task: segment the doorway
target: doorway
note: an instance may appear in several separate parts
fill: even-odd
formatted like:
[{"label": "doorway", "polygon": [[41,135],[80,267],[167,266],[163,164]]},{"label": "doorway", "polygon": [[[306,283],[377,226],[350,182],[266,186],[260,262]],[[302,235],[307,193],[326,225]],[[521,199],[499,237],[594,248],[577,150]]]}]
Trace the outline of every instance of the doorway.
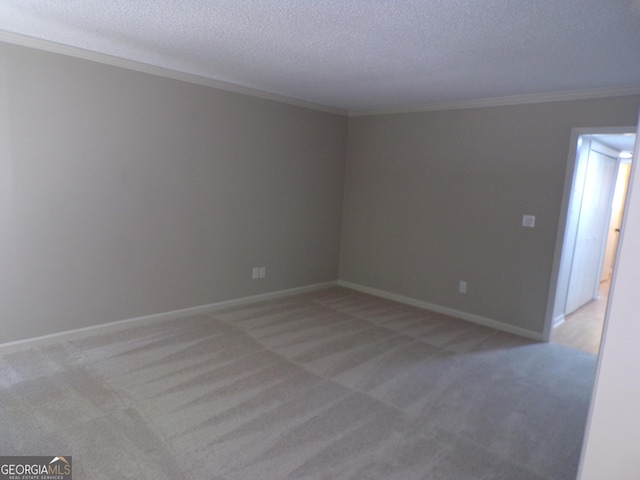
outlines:
[{"label": "doorway", "polygon": [[635,141],[634,128],[614,130],[583,132],[573,136],[575,156],[567,204],[567,209],[559,272],[552,318],[553,322],[549,337],[551,341],[594,353],[598,353],[617,246],[621,220],[629,178],[631,157]]}]

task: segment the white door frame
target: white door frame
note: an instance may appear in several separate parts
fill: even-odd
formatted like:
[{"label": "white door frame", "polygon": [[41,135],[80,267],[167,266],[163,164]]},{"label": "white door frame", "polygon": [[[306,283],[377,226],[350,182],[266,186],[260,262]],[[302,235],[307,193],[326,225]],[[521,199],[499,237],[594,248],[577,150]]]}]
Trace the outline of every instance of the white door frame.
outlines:
[{"label": "white door frame", "polygon": [[577,163],[577,148],[578,138],[583,135],[608,134],[623,134],[637,131],[638,126],[625,126],[621,127],[607,127],[573,128],[571,133],[569,149],[561,207],[553,261],[551,279],[549,288],[543,335],[544,341],[549,341],[554,322],[554,314],[559,284],[559,279],[561,271],[561,263],[567,223],[569,206]]}]

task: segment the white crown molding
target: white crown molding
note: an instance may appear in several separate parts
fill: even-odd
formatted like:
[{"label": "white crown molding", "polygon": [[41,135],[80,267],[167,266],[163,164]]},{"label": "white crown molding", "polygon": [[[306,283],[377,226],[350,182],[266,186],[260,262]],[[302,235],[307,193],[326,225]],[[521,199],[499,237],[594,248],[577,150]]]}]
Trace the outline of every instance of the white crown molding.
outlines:
[{"label": "white crown molding", "polygon": [[433,103],[411,107],[395,109],[363,110],[350,110],[330,107],[280,95],[270,93],[232,83],[183,72],[97,52],[11,32],[0,30],[0,42],[22,46],[87,60],[122,68],[240,94],[322,112],[352,117],[396,114],[506,106],[573,100],[580,100],[632,95],[640,95],[640,86],[631,86],[619,88],[611,88],[517,95]]},{"label": "white crown molding", "polygon": [[509,333],[533,340],[538,341],[544,341],[543,335],[536,332],[470,313],[464,312],[434,304],[413,298],[362,285],[347,281],[339,280],[337,285],[364,293],[394,301],[427,310],[448,315],[463,320]]},{"label": "white crown molding", "polygon": [[333,108],[293,98],[275,94],[227,82],[144,63],[115,56],[96,52],[37,38],[0,30],[0,42],[7,43],[96,62],[139,72],[163,77],[249,96],[322,112],[343,115],[348,115],[348,110]]},{"label": "white crown molding", "polygon": [[509,106],[538,103],[542,103],[562,101],[581,100],[623,96],[640,95],[640,86],[629,86],[627,87],[555,92],[535,94],[530,94],[474,99],[435,103],[413,107],[397,109],[352,111],[348,112],[350,117],[413,113],[479,108]]}]

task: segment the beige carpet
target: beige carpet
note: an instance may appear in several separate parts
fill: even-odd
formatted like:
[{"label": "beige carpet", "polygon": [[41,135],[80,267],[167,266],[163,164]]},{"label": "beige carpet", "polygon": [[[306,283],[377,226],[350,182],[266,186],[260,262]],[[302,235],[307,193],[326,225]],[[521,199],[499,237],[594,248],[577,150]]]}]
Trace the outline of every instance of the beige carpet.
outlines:
[{"label": "beige carpet", "polygon": [[539,344],[482,327],[338,287],[274,302],[239,307],[173,321],[168,321],[0,355],[0,455],[73,455],[74,479],[150,479],[275,480],[294,479],[567,480],[575,478],[595,368],[595,356],[557,345]]}]

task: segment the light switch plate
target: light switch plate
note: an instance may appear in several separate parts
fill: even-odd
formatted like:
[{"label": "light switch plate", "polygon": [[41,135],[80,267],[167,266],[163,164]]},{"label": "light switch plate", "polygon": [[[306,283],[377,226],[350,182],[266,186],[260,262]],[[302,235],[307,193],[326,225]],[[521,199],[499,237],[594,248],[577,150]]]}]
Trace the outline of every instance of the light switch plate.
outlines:
[{"label": "light switch plate", "polygon": [[528,215],[524,214],[523,217],[522,226],[525,227],[530,228],[534,228],[535,226],[535,216],[533,215]]}]

